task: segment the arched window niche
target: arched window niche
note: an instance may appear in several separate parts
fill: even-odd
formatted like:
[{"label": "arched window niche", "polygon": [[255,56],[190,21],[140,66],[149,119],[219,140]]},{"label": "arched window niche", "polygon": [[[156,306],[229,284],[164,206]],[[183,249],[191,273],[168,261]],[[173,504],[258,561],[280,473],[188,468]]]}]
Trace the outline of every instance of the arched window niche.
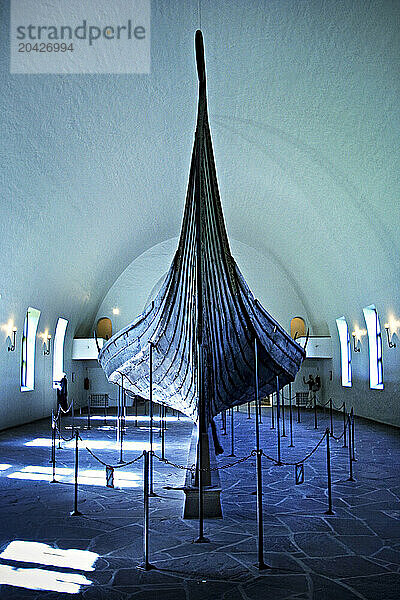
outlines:
[{"label": "arched window niche", "polygon": [[96,328],[96,333],[98,338],[102,338],[106,340],[110,339],[112,336],[112,324],[111,319],[107,317],[103,317],[98,320]]},{"label": "arched window niche", "polygon": [[35,378],[35,362],[36,336],[38,324],[40,316],[40,310],[30,307],[29,307],[25,316],[21,348],[21,391],[30,391],[34,390]]},{"label": "arched window niche", "polygon": [[68,323],[68,320],[62,318],[58,318],[56,326],[55,334],[54,338],[53,359],[53,387],[55,390],[58,386],[58,382],[60,382],[62,378],[64,371],[64,345],[65,335]]},{"label": "arched window niche", "polygon": [[378,314],[375,305],[371,304],[363,309],[364,316],[367,328],[369,344],[369,370],[370,388],[382,390],[384,388],[383,381],[382,341],[380,324]]},{"label": "arched window niche", "polygon": [[341,379],[343,387],[352,387],[352,377],[351,354],[351,349],[349,333],[348,326],[346,320],[344,316],[336,319],[336,322],[339,336],[341,357]]},{"label": "arched window niche", "polygon": [[291,319],[290,328],[291,336],[293,339],[297,339],[299,337],[305,336],[306,334],[306,328],[304,319],[301,317],[297,316]]}]

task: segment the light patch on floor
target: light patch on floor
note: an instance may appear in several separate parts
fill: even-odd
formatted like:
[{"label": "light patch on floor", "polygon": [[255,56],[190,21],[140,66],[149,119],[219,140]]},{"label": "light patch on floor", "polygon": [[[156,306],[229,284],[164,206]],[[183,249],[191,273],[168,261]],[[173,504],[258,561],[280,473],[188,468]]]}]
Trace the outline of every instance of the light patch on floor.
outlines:
[{"label": "light patch on floor", "polygon": [[0,558],[21,562],[27,562],[49,566],[53,566],[88,571],[93,571],[95,563],[99,555],[93,552],[76,549],[68,549],[66,550],[55,548],[44,543],[27,541],[15,540],[10,543],[0,555]]},{"label": "light patch on floor", "polygon": [[[37,481],[52,481],[53,475],[52,467],[38,466],[29,465],[6,476],[10,479],[15,479]],[[121,488],[134,488],[141,487],[142,483],[142,478],[141,474],[116,469],[114,473],[114,486]],[[106,486],[106,472],[104,467],[100,469],[88,469],[79,471],[78,482],[79,485],[85,485]],[[69,468],[62,468],[56,467],[56,480],[60,483],[74,483],[74,470]]]},{"label": "light patch on floor", "polygon": [[[94,571],[94,565],[99,555],[93,552],[76,549],[61,550],[44,543],[16,540],[8,545],[4,551],[0,554],[0,558],[5,560],[24,563],[37,564],[55,567],[59,567],[81,571]],[[29,568],[0,564],[0,585],[7,585],[27,589],[53,591],[63,593],[78,594],[82,586],[89,586],[93,583],[80,573],[68,572],[61,572],[39,568]]]}]

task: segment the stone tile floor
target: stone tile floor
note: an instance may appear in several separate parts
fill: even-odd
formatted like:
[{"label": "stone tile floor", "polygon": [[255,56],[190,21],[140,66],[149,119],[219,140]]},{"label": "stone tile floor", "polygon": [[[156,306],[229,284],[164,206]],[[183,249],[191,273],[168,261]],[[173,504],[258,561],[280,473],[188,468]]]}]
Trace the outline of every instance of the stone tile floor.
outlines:
[{"label": "stone tile floor", "polygon": [[[398,430],[359,419],[356,423],[356,442],[355,483],[348,481],[348,451],[331,439],[334,516],[327,516],[325,441],[305,465],[305,483],[295,486],[293,467],[277,467],[264,459],[264,557],[271,569],[261,572],[257,570],[255,472],[255,458],[221,471],[224,519],[206,521],[206,530],[210,544],[192,544],[197,534],[197,522],[181,520],[183,492],[171,488],[183,486],[185,472],[155,461],[154,484],[157,497],[151,499],[151,561],[158,569],[144,573],[136,568],[142,559],[142,460],[120,472],[120,489],[105,488],[105,469],[83,448],[80,453],[80,473],[79,506],[83,516],[68,516],[73,504],[73,443],[62,442],[63,449],[57,451],[57,483],[51,484],[49,419],[0,433],[0,585],[1,600],[21,599],[60,600],[67,598],[121,600],[129,598],[163,600],[257,600],[261,599],[286,600],[398,600],[400,596],[400,450]],[[294,422],[294,448],[289,448],[289,437],[282,438],[282,458],[291,462],[300,460],[317,444],[330,420],[320,410],[318,431],[313,429],[313,413],[304,410],[301,424]],[[83,429],[84,418],[76,418],[82,436],[102,461],[116,464],[119,457],[112,425],[104,427],[102,419],[95,420],[90,431]],[[192,427],[188,420],[168,422],[166,455],[175,462],[185,466]],[[248,421],[246,412],[235,413],[235,453],[238,458],[248,455],[254,444],[254,416]],[[124,460],[131,460],[144,449],[148,436],[147,423],[142,419],[137,427],[129,420]],[[269,413],[262,416],[261,445],[266,453],[276,456],[276,430],[271,430]],[[221,465],[231,462],[228,418],[228,436],[220,436],[226,452],[217,460]],[[341,415],[335,416],[335,433],[341,433]],[[63,428],[64,436],[70,435],[70,429]]]}]

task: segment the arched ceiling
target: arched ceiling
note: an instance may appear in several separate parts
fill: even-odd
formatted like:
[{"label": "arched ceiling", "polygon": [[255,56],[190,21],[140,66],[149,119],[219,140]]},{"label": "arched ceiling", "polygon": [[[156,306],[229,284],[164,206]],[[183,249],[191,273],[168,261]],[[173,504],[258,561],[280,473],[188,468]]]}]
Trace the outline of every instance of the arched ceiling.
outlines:
[{"label": "arched ceiling", "polygon": [[[399,298],[399,76],[400,4],[396,1],[313,1],[201,0],[201,19],[205,40],[210,120],[223,207],[229,235],[277,263],[305,301],[316,325],[352,302],[369,303],[381,297]],[[198,0],[171,2],[152,0],[150,75],[10,75],[8,44],[2,44],[0,102],[2,118],[0,231],[2,240],[1,272],[4,292],[12,298],[26,298],[27,305],[43,288],[54,309],[71,313],[81,334],[89,330],[103,297],[124,269],[147,249],[178,235],[185,195],[195,121],[197,82],[193,51],[195,30],[199,25]],[[1,2],[1,37],[8,39],[8,2]]]}]

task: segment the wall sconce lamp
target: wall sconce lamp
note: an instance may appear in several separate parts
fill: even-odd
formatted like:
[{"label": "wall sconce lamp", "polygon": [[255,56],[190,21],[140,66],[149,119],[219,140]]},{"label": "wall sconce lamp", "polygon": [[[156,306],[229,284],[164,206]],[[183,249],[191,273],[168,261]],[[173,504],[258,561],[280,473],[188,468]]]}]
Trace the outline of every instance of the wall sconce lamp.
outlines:
[{"label": "wall sconce lamp", "polygon": [[11,345],[8,346],[8,351],[12,351],[11,352],[15,351],[16,345],[16,335],[17,329],[18,328],[14,327],[12,329],[12,341]]},{"label": "wall sconce lamp", "polygon": [[352,332],[353,344],[353,351],[356,352],[360,352],[361,350],[360,346],[359,345],[360,342],[362,337],[368,333],[365,329],[359,330],[361,329],[356,329],[356,330]]},{"label": "wall sconce lamp", "polygon": [[44,355],[48,355],[50,354],[51,340],[51,336],[50,334],[46,334],[48,335],[44,338],[43,349],[43,353]]},{"label": "wall sconce lamp", "polygon": [[389,348],[394,348],[396,347],[396,343],[392,341],[390,333],[390,324],[386,322],[384,326],[386,331],[388,344]]}]

